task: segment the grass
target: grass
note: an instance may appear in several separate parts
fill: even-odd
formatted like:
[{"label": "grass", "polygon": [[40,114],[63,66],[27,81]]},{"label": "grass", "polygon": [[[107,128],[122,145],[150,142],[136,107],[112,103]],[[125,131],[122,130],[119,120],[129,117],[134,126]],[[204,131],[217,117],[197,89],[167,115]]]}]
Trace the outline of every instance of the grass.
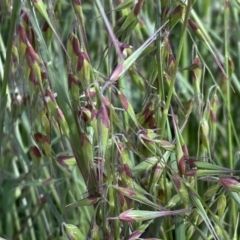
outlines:
[{"label": "grass", "polygon": [[0,237],[7,239],[132,239],[164,239],[168,240],[213,239],[239,239],[240,180],[239,139],[240,128],[238,104],[240,86],[239,33],[239,1],[223,0],[218,2],[202,0],[124,1],[63,1],[26,0],[22,1],[2,1],[0,11],[0,64],[1,88],[0,143],[1,147],[0,170]]}]

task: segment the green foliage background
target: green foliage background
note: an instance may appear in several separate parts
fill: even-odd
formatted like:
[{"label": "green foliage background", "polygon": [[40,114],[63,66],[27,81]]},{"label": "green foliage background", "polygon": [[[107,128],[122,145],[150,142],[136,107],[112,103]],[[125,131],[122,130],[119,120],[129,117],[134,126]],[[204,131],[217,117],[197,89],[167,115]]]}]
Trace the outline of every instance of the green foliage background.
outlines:
[{"label": "green foliage background", "polygon": [[0,237],[7,239],[201,239],[240,239],[239,225],[240,187],[239,137],[240,127],[239,121],[240,69],[239,1],[229,0],[214,1],[204,0],[157,0],[73,1],[59,0],[42,1],[32,0],[15,1],[5,0],[0,2],[0,75],[1,79],[0,130],[1,157],[0,164]]}]

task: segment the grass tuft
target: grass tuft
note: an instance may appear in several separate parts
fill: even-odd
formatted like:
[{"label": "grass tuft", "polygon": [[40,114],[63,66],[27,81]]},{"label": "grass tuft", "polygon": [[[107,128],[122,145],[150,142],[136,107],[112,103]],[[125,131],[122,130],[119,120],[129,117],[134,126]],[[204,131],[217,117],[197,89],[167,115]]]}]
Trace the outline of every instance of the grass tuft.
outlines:
[{"label": "grass tuft", "polygon": [[0,6],[0,76],[1,80],[0,117],[0,144],[1,148],[0,169],[0,239],[76,239],[80,240],[121,239],[162,239],[166,240],[221,239],[239,239],[240,175],[239,147],[240,120],[238,106],[240,90],[239,33],[239,4],[232,0],[213,1],[195,0],[182,1],[174,0],[150,1],[134,0],[102,1],[27,0],[23,1],[1,1]]}]

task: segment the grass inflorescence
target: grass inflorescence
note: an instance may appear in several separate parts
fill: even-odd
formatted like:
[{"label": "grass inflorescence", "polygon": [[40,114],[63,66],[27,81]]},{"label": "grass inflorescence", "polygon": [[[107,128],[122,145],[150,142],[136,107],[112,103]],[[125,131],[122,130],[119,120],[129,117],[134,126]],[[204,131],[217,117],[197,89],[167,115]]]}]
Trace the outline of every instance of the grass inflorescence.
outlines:
[{"label": "grass inflorescence", "polygon": [[169,0],[155,1],[133,0],[103,1],[25,0],[21,1],[2,1],[0,11],[0,61],[1,92],[0,139],[1,154],[0,163],[0,237],[7,239],[95,239],[162,239],[166,240],[201,239],[239,239],[240,176],[239,149],[239,134],[240,130],[238,98],[240,93],[239,37],[239,1]]}]

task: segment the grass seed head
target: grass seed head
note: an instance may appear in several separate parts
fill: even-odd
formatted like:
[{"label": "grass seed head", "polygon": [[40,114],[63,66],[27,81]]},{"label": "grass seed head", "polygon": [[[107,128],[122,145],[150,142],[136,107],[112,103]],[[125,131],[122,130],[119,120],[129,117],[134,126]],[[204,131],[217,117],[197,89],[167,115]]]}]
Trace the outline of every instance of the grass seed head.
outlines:
[{"label": "grass seed head", "polygon": [[60,125],[60,126],[64,133],[66,137],[69,137],[70,130],[67,122],[62,110],[58,107],[56,109],[56,116],[55,118]]},{"label": "grass seed head", "polygon": [[168,71],[171,77],[172,75],[173,77],[173,75],[175,71],[176,61],[174,56],[173,53],[171,53],[169,54],[168,63]]},{"label": "grass seed head", "polygon": [[[37,54],[32,46],[32,45],[29,44],[29,41],[27,46],[26,53],[26,57],[28,57],[30,61],[31,67],[32,65],[34,71],[36,67],[36,64],[39,65],[43,64],[42,63],[42,61],[38,54]],[[41,67],[39,66],[38,66],[39,68]]]},{"label": "grass seed head", "polygon": [[207,199],[209,199],[213,197],[217,192],[219,189],[219,185],[214,185],[210,187],[209,187],[205,193],[204,192],[204,197]]},{"label": "grass seed head", "polygon": [[47,136],[50,136],[51,127],[49,126],[51,125],[49,119],[46,114],[45,112],[41,112],[40,115],[41,113],[41,123],[44,129]]},{"label": "grass seed head", "polygon": [[170,30],[174,28],[177,23],[183,19],[185,10],[185,6],[182,5],[184,4],[180,4],[171,12],[169,11],[166,17],[166,21],[168,19],[170,19],[169,26],[169,28]]},{"label": "grass seed head", "polygon": [[186,165],[185,158],[183,155],[178,162],[178,169],[181,175],[184,175],[186,170]]},{"label": "grass seed head", "polygon": [[57,162],[62,165],[69,166],[73,166],[77,165],[77,163],[75,157],[71,156],[61,156],[57,157]]},{"label": "grass seed head", "polygon": [[206,120],[203,118],[200,123],[200,137],[202,141],[202,142],[207,149],[209,145],[209,125],[207,121],[208,120]]},{"label": "grass seed head", "polygon": [[76,69],[76,73],[84,90],[85,90],[89,87],[90,83],[91,70],[91,66],[89,62],[89,58],[86,52],[80,51],[78,54],[78,59]]},{"label": "grass seed head", "polygon": [[25,44],[27,46],[29,41],[28,40],[26,32],[24,27],[20,24],[17,26],[17,33],[21,42]]},{"label": "grass seed head", "polygon": [[175,147],[175,145],[168,141],[164,140],[161,140],[160,138],[159,142],[159,146],[164,149],[168,151],[174,151]]},{"label": "grass seed head", "polygon": [[67,45],[67,51],[71,59],[71,64],[73,73],[75,74],[76,72],[78,61],[78,55],[81,51],[81,48],[80,43],[76,35],[72,33],[71,33],[68,38]]},{"label": "grass seed head", "polygon": [[191,170],[186,170],[185,173],[186,176],[195,176],[197,174],[197,170],[195,169],[189,169]]},{"label": "grass seed head", "polygon": [[39,164],[41,159],[42,155],[39,149],[37,149],[39,148],[35,146],[31,146],[29,150],[29,152],[31,156],[31,157],[36,164]]},{"label": "grass seed head", "polygon": [[90,110],[89,109],[85,107],[81,107],[79,113],[80,118],[84,121],[82,122],[88,123],[86,124],[90,124],[92,119],[91,118],[92,114]]},{"label": "grass seed head", "polygon": [[45,135],[39,132],[38,132],[34,134],[34,139],[38,145],[42,150],[42,151],[47,157],[51,157],[51,146],[49,138]]},{"label": "grass seed head", "polygon": [[120,174],[125,174],[127,177],[132,178],[132,173],[130,167],[126,164],[124,164],[119,167],[120,169]]},{"label": "grass seed head", "polygon": [[141,10],[144,3],[144,0],[138,0],[135,6],[133,11],[135,16],[138,16]]},{"label": "grass seed head", "polygon": [[110,122],[107,110],[105,105],[103,103],[97,113],[97,117],[100,121],[100,125],[105,126],[103,127],[109,129],[110,127]]},{"label": "grass seed head", "polygon": [[79,228],[78,229],[75,225],[63,223],[63,229],[65,232],[69,240],[75,240],[86,239],[86,236],[83,235]]},{"label": "grass seed head", "polygon": [[204,42],[206,42],[205,38],[202,32],[196,23],[191,19],[190,20],[189,18],[188,23],[190,27],[196,35],[198,39]]},{"label": "grass seed head", "polygon": [[231,191],[238,192],[240,191],[240,184],[239,180],[235,178],[225,177],[224,178],[220,178],[219,181],[222,186],[227,190]]},{"label": "grass seed head", "polygon": [[172,197],[171,198],[168,203],[167,206],[167,208],[173,208],[179,203],[180,199],[180,198],[179,194],[176,194]]},{"label": "grass seed head", "polygon": [[68,87],[70,91],[73,103],[74,106],[77,107],[79,103],[79,81],[77,77],[72,74],[69,74],[68,77]]},{"label": "grass seed head", "polygon": [[200,58],[197,56],[196,56],[193,61],[192,66],[193,64],[194,68],[192,71],[193,80],[194,91],[196,95],[200,93],[201,92],[200,88],[201,90],[201,84],[202,70]]},{"label": "grass seed head", "polygon": [[44,39],[45,39],[47,45],[48,45],[50,44],[54,34],[48,22],[46,21],[45,21],[41,29],[43,34]]}]

